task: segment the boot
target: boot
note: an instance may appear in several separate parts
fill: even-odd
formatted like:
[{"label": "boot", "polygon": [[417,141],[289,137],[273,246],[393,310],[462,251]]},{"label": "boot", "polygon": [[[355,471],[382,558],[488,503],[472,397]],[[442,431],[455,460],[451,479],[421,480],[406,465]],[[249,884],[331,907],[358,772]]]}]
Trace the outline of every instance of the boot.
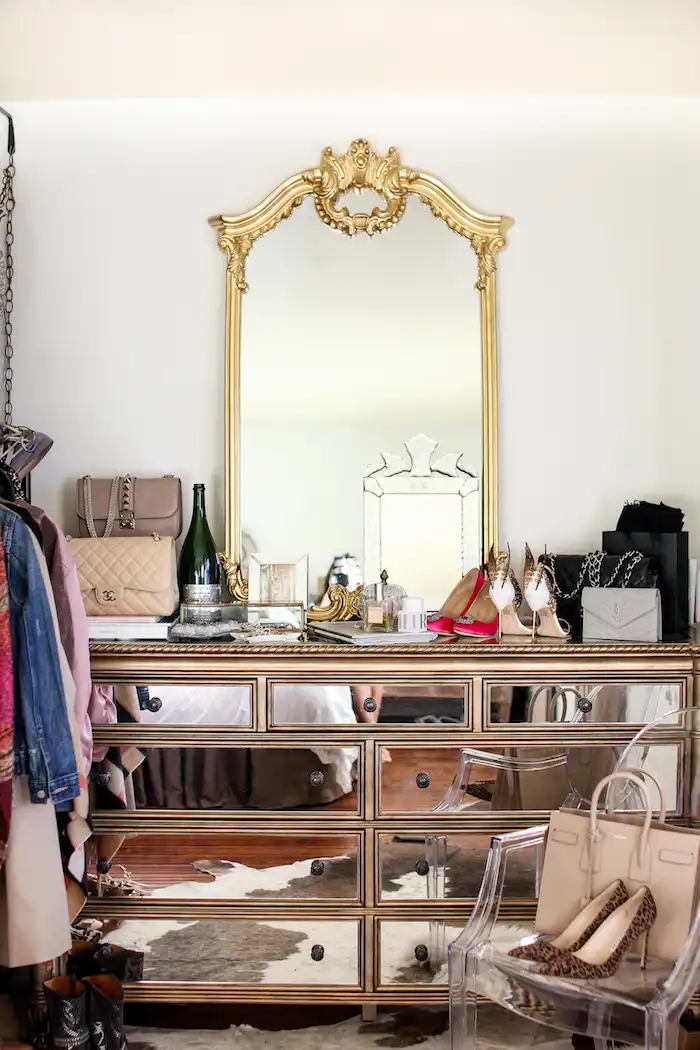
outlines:
[{"label": "boot", "polygon": [[92,1050],[126,1050],[127,1045],[123,1030],[124,999],[122,986],[118,979],[111,975],[100,975],[87,978],[84,982],[88,1000],[88,1024]]},{"label": "boot", "polygon": [[90,1050],[90,1035],[87,1022],[87,999],[86,990],[82,983],[70,977],[58,977],[45,982],[43,987],[48,1009],[49,1042],[53,1050]]},{"label": "boot", "polygon": [[144,953],[127,949],[115,944],[102,943],[93,956],[100,973],[111,974],[124,983],[136,983],[143,979]]},{"label": "boot", "polygon": [[144,953],[127,949],[107,942],[98,945],[85,941],[73,941],[71,949],[67,957],[67,969],[69,974],[80,980],[100,974],[111,974],[124,983],[133,983],[141,981],[143,977]]},{"label": "boot", "polygon": [[98,947],[93,943],[86,941],[73,941],[71,948],[67,956],[67,970],[69,975],[79,980],[98,974],[101,970],[95,958]]}]

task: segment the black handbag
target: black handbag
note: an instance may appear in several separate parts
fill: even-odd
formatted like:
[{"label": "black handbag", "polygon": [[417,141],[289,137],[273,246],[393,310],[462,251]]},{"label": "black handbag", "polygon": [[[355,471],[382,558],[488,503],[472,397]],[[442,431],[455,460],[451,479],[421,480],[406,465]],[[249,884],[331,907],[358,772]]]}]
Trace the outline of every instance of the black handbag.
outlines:
[{"label": "black handbag", "polygon": [[584,587],[611,587],[654,588],[658,587],[658,575],[654,560],[638,551],[628,551],[621,555],[607,555],[602,552],[583,554],[542,555],[539,560],[545,567],[557,605],[557,615],[568,622],[571,627],[573,641],[580,641],[582,629],[581,595]]}]

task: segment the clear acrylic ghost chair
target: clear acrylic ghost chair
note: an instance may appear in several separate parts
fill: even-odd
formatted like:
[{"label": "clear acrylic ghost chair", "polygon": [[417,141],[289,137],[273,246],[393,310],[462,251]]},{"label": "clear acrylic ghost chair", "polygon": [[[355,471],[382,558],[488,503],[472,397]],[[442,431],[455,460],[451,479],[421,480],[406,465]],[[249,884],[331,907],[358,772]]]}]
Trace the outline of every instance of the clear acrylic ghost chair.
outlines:
[{"label": "clear acrylic ghost chair", "polygon": [[[567,765],[567,750],[563,747],[560,753],[551,756],[529,759],[494,754],[467,747],[462,750],[451,784],[433,812],[438,813],[457,813],[482,803],[490,803],[493,793],[493,782],[501,771],[506,777],[509,773],[532,774]],[[583,694],[572,686],[542,686],[535,689],[528,702],[526,722],[516,724],[521,726],[533,722],[537,699],[544,691],[553,690],[546,697],[546,722],[574,724],[580,722],[592,708],[594,698],[602,687],[596,687],[588,694]],[[474,766],[484,767],[494,771],[492,778],[479,780],[473,777]],[[572,798],[560,804],[577,805],[582,801],[569,781]],[[569,694],[573,694],[576,699],[570,718],[568,710]]]},{"label": "clear acrylic ghost chair", "polygon": [[[570,808],[578,808],[588,804],[572,784],[568,769],[568,754],[565,748],[557,753],[530,759],[520,755],[504,755],[467,747],[462,749],[452,781],[444,796],[434,809],[434,813],[458,813],[472,808],[486,809],[491,803],[495,782],[498,777],[517,779],[540,775],[557,768],[566,767],[568,791],[563,793],[559,803]],[[536,706],[542,695],[545,702],[545,717],[548,722],[578,723],[591,709],[593,700],[602,687],[594,687],[586,695],[574,687],[563,685],[557,686],[545,685],[534,689],[527,703],[526,723],[534,721]],[[446,896],[446,874],[447,836],[426,836],[427,886],[427,899],[443,900]],[[438,971],[446,962],[445,923],[439,919],[430,922],[429,933],[431,966]],[[541,868],[542,854],[538,859],[536,869]],[[570,698],[574,702],[569,709]]]},{"label": "clear acrylic ghost chair", "polygon": [[[498,1003],[518,1016],[569,1034],[575,1033],[593,1038],[597,1050],[621,1043],[653,1050],[676,1050],[678,1020],[700,983],[700,909],[696,914],[682,955],[675,965],[650,958],[646,971],[640,969],[639,956],[628,954],[615,975],[605,980],[575,980],[538,974],[532,965],[507,955],[509,949],[535,933],[533,920],[520,929],[498,919],[508,861],[523,850],[542,852],[548,825],[539,826],[493,837],[478,901],[463,933],[449,946],[449,989],[452,1050],[478,1050],[478,998]],[[685,770],[685,790],[677,790],[675,800],[667,800],[667,809],[685,823],[696,817],[693,785],[695,737],[700,726],[700,707],[669,712],[646,726],[621,751],[615,770],[648,770],[650,780],[657,777],[662,758],[668,761],[670,746],[680,755],[677,771]],[[615,810],[639,808],[639,797],[624,789],[609,800]]]},{"label": "clear acrylic ghost chair", "polygon": [[[490,805],[493,795],[494,783],[498,777],[538,775],[545,771],[567,766],[568,751],[564,748],[556,754],[528,759],[522,755],[508,756],[467,747],[462,749],[451,784],[433,811],[440,814],[457,813],[477,807],[483,809]],[[528,702],[526,722],[532,721],[539,694],[552,689],[546,697],[546,721],[573,724],[581,721],[591,709],[593,699],[602,687],[595,687],[588,695],[568,686],[543,686],[535,689]],[[428,899],[445,899],[446,836],[427,836],[426,841],[426,860],[428,864]],[[586,804],[568,777],[570,791],[560,799],[560,804],[574,809]],[[568,711],[569,694],[573,694],[576,699],[570,718]],[[476,767],[481,771],[481,780],[474,776]],[[484,770],[491,775],[484,779]]]},{"label": "clear acrylic ghost chair", "polygon": [[[457,771],[447,792],[433,812],[438,813],[450,813],[461,812],[472,807],[488,808],[495,780],[499,776],[525,778],[558,768],[564,768],[569,790],[562,795],[561,804],[571,808],[578,808],[585,803],[572,784],[568,772],[568,755],[565,749],[558,753],[531,759],[488,752],[473,748],[465,748],[461,750]],[[443,835],[430,835],[425,838],[426,859],[428,866],[427,899],[445,899],[446,892],[447,837]],[[429,956],[433,970],[439,970],[447,958],[444,921],[434,919],[429,926]],[[540,871],[543,854],[536,860],[536,871]],[[491,774],[491,779],[483,779],[485,773]]]}]

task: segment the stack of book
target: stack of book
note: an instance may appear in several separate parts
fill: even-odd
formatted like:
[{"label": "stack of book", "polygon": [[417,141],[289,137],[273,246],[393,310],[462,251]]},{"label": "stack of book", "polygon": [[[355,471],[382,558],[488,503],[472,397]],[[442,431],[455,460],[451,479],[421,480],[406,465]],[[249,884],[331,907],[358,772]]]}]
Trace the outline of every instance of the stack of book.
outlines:
[{"label": "stack of book", "polygon": [[112,641],[137,641],[156,640],[167,641],[170,628],[177,618],[177,614],[170,617],[145,616],[123,617],[102,617],[88,616],[88,635],[91,640]]},{"label": "stack of book", "polygon": [[407,633],[370,631],[365,630],[361,622],[349,621],[344,622],[314,623],[313,628],[313,634],[320,638],[357,645],[385,645],[408,644],[422,644],[432,642],[437,638],[435,632],[421,631]]}]

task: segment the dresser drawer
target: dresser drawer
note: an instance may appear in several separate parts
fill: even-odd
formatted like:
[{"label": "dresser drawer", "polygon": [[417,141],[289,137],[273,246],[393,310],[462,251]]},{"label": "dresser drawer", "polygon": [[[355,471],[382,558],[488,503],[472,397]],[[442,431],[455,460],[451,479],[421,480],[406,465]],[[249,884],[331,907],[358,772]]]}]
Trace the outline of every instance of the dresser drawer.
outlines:
[{"label": "dresser drawer", "polygon": [[463,919],[442,921],[383,919],[378,920],[376,941],[378,945],[377,974],[377,985],[378,989],[402,985],[443,985],[448,983],[447,949],[449,944],[461,934],[468,919],[468,913]]},{"label": "dresser drawer", "polygon": [[255,686],[251,681],[216,685],[199,683],[177,684],[152,684],[139,688],[118,683],[98,685],[100,694],[114,699],[119,707],[125,709],[130,718],[149,726],[214,726],[236,728],[247,731],[251,729]]},{"label": "dresser drawer", "polygon": [[[119,878],[121,865],[146,895],[157,899],[247,901],[253,904],[269,903],[341,901],[359,903],[361,886],[362,836],[318,832],[308,835],[279,832],[204,830],[198,828],[157,834],[141,833],[128,835],[113,858],[113,868]],[[97,845],[103,841],[97,821]],[[115,843],[110,835],[106,843]]]},{"label": "dresser drawer", "polygon": [[[361,815],[363,766],[361,748],[357,745],[339,746],[315,741],[307,747],[301,744],[287,744],[278,748],[234,743],[225,747],[155,746],[149,744],[141,764],[132,775],[136,809],[188,811],[213,815],[225,811],[235,811],[245,815],[255,811],[302,811],[309,816],[320,810],[327,816]],[[95,786],[93,777],[93,797],[97,799],[96,811],[115,808],[106,797],[110,787]],[[119,744],[118,727],[114,727],[114,745]]]},{"label": "dresser drawer", "polygon": [[360,985],[360,923],[355,920],[279,920],[273,916],[257,919],[127,919],[114,928],[103,940],[145,952],[143,980],[138,989],[147,993],[150,982],[270,986],[328,986],[354,988]]},{"label": "dresser drawer", "polygon": [[[376,849],[377,880],[377,900],[384,905],[395,905],[400,902],[433,901],[457,902],[476,899],[480,889],[491,842],[491,832],[478,832],[426,835],[419,832],[400,831],[395,833],[378,833]],[[534,850],[521,850],[509,855],[503,891],[503,899],[534,899],[536,895],[536,858]]]},{"label": "dresser drawer", "polygon": [[374,726],[410,727],[430,731],[466,726],[470,692],[470,684],[433,681],[422,684],[410,683],[367,683],[363,684],[279,682],[269,684],[269,719],[271,727],[278,728],[367,724]]},{"label": "dresser drawer", "polygon": [[[558,724],[565,728],[576,722],[607,724],[645,724],[685,705],[686,699],[686,681],[657,681],[602,682],[575,680],[564,681],[526,681],[516,684],[485,680],[483,687],[484,703],[484,724],[490,728],[512,731],[524,723],[537,724]],[[674,722],[669,718],[665,725],[672,726]]]},{"label": "dresser drawer", "polygon": [[[579,804],[581,799],[589,800],[598,781],[611,773],[625,747],[589,741],[581,744],[539,746],[528,745],[506,748],[479,747],[480,753],[494,756],[494,762],[465,759],[461,748],[451,746],[415,747],[403,744],[379,745],[380,786],[378,810],[380,816],[437,812],[442,813],[465,811],[475,815],[503,812],[549,811],[565,804]],[[684,757],[679,743],[653,742],[646,746],[639,746],[628,756],[627,765],[642,766],[660,782],[668,814],[678,813],[682,803],[681,787]],[[522,769],[499,768],[497,759],[504,757],[511,763],[541,761],[547,768]],[[615,804],[618,808],[635,808],[628,792],[622,801],[616,793]]]}]

